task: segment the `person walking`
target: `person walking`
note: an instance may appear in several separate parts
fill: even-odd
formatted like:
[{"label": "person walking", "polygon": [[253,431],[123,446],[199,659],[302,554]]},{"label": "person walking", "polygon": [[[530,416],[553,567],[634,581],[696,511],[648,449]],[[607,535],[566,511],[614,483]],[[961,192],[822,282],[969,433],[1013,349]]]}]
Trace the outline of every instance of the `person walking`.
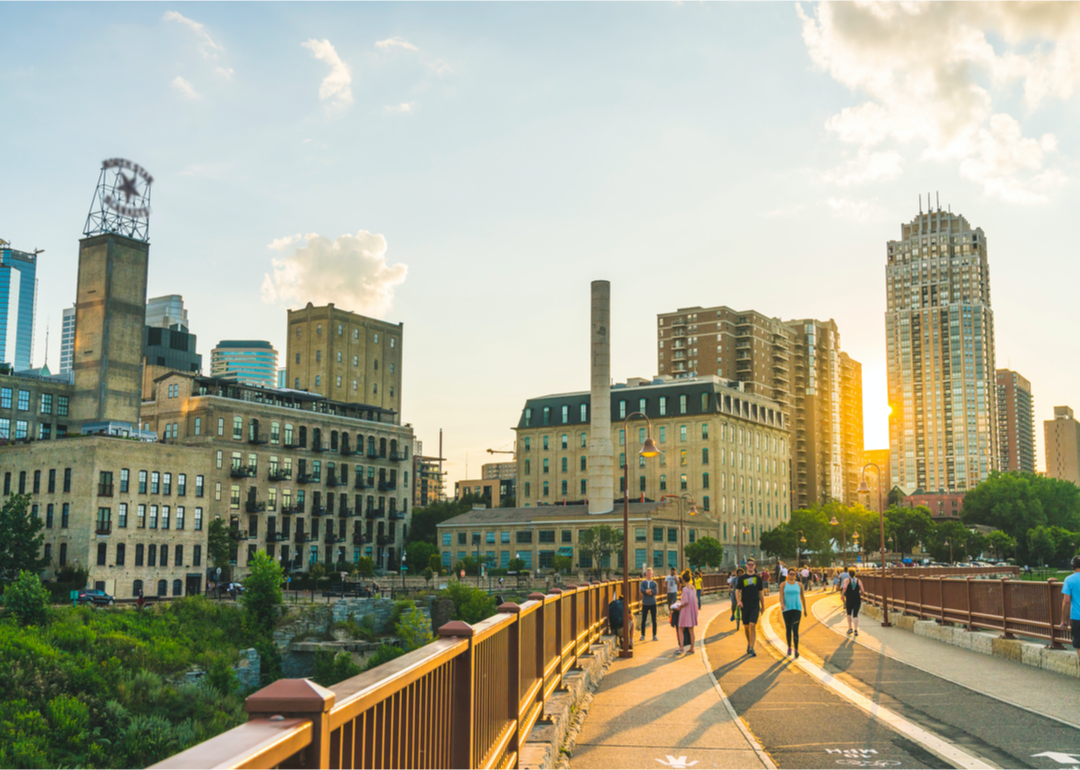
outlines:
[{"label": "person walking", "polygon": [[[620,596],[616,594],[613,601],[609,604],[608,611],[609,628],[611,633],[619,640],[622,636],[623,624],[626,617],[623,601]],[[631,613],[629,616],[630,626],[628,630],[629,644],[631,650],[633,647],[633,638],[634,634],[633,621],[633,617]]]},{"label": "person walking", "polygon": [[641,622],[642,628],[640,641],[645,641],[647,617],[651,614],[652,619],[653,641],[657,641],[657,601],[656,597],[659,589],[657,582],[652,579],[652,569],[648,568],[645,572],[645,578],[641,584],[641,595],[642,599]]},{"label": "person walking", "polygon": [[1064,580],[1061,591],[1062,595],[1061,628],[1065,629],[1071,627],[1071,635],[1074,648],[1080,656],[1080,598],[1074,600],[1074,597],[1080,597],[1080,556],[1074,556],[1071,561],[1073,573]]},{"label": "person walking", "polygon": [[747,654],[756,657],[754,647],[756,640],[755,632],[757,622],[763,607],[764,600],[763,596],[764,586],[762,576],[756,573],[756,564],[753,558],[747,558],[746,563],[746,571],[738,580],[736,584],[737,603],[742,615],[742,619],[747,640]]},{"label": "person walking", "polygon": [[804,590],[809,590],[810,585],[811,573],[808,567],[804,566],[801,570],[799,574],[803,585]]},{"label": "person walking", "polygon": [[843,597],[849,627],[846,634],[858,636],[858,614],[861,607],[861,593],[862,587],[861,580],[857,577],[855,568],[850,568],[847,577],[842,584],[841,593]]},{"label": "person walking", "polygon": [[786,655],[791,656],[794,649],[794,657],[799,658],[799,627],[805,611],[805,586],[797,581],[794,569],[791,569],[780,587],[780,597],[782,604],[782,616],[784,620],[788,650]]},{"label": "person walking", "polygon": [[676,573],[676,569],[671,566],[669,575],[665,577],[667,605],[669,612],[677,597],[679,590],[679,579]]},{"label": "person walking", "polygon": [[698,621],[698,604],[697,593],[693,585],[691,573],[686,569],[681,576],[682,589],[678,602],[681,606],[678,623],[678,628],[685,635],[681,641],[686,646],[685,653],[692,653],[695,645],[695,632]]},{"label": "person walking", "polygon": [[694,574],[693,584],[696,592],[699,610],[701,605],[703,584],[703,576],[700,570],[696,570]]},{"label": "person walking", "polygon": [[678,625],[682,607],[680,600],[676,600],[669,608],[669,624],[676,634],[677,649],[674,654],[679,655],[684,652],[684,630]]},{"label": "person walking", "polygon": [[729,621],[737,621],[738,608],[737,603],[737,596],[736,585],[739,577],[746,573],[742,567],[738,567],[736,571],[732,573],[728,580],[730,595],[731,615]]}]

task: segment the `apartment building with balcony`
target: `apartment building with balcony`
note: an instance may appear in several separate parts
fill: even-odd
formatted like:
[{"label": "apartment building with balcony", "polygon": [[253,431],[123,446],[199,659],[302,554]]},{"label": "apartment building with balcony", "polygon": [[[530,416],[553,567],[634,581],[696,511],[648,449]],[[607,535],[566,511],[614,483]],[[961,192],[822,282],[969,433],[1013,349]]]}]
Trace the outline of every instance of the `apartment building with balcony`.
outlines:
[{"label": "apartment building with balcony", "polygon": [[306,569],[315,562],[354,562],[364,555],[383,568],[397,570],[411,519],[414,479],[410,449],[414,442],[412,426],[398,424],[397,412],[371,405],[335,402],[318,395],[289,390],[270,390],[229,380],[169,371],[155,380],[153,390],[142,409],[143,429],[155,432],[164,444],[199,448],[210,459],[207,480],[213,512],[227,520],[236,542],[234,560],[242,575],[248,560],[259,549],[293,569]]},{"label": "apartment building with balcony", "polygon": [[998,369],[995,374],[996,378],[998,470],[1036,472],[1036,458],[1034,408],[1031,383],[1017,372],[1006,369]]}]

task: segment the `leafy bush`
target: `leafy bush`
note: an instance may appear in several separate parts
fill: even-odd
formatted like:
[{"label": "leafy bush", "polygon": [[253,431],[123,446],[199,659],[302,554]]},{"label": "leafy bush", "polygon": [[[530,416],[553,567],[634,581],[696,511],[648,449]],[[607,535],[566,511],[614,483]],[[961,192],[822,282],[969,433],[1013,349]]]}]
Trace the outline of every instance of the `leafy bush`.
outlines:
[{"label": "leafy bush", "polygon": [[399,647],[387,644],[382,644],[365,664],[362,671],[367,671],[392,660],[405,654],[405,650]]},{"label": "leafy bush", "polygon": [[257,551],[248,564],[249,574],[244,581],[244,591],[240,597],[240,602],[249,614],[252,622],[264,633],[268,634],[272,632],[280,615],[280,607],[283,601],[283,593],[281,587],[284,577],[281,566],[263,551]]},{"label": "leafy bush", "polygon": [[454,581],[449,584],[447,588],[438,593],[441,597],[452,599],[454,606],[453,619],[462,621],[474,625],[497,613],[494,599],[485,592],[465,583]]},{"label": "leafy bush", "polygon": [[56,575],[57,582],[71,584],[72,590],[80,590],[86,587],[89,575],[89,570],[84,567],[79,567],[72,564],[68,564],[58,569]]},{"label": "leafy bush", "polygon": [[431,630],[431,622],[417,607],[413,606],[402,614],[401,622],[396,625],[396,634],[401,639],[405,652],[413,651],[435,640]]},{"label": "leafy bush", "polygon": [[363,669],[352,661],[351,656],[347,653],[343,652],[336,654],[326,651],[321,651],[314,654],[314,681],[325,687],[329,687],[359,674]]},{"label": "leafy bush", "polygon": [[4,602],[21,626],[44,625],[48,620],[48,606],[50,599],[50,595],[37,576],[29,572],[21,571],[12,585],[8,587],[3,596]]}]

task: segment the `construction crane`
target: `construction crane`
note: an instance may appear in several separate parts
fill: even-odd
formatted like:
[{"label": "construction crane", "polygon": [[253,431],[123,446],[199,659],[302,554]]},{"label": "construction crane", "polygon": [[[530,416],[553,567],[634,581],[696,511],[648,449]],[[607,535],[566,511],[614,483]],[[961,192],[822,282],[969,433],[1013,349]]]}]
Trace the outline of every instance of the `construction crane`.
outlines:
[{"label": "construction crane", "polygon": [[485,451],[490,454],[494,454],[498,453],[503,454],[509,454],[513,455],[517,454],[515,450],[498,450],[489,448]]}]

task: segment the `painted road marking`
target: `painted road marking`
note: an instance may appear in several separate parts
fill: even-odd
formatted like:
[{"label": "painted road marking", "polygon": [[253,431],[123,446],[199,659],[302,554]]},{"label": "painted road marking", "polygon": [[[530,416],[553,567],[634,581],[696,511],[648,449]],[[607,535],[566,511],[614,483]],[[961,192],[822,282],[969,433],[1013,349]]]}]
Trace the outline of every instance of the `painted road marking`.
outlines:
[{"label": "painted road marking", "polygon": [[1073,753],[1057,752],[1042,752],[1042,753],[1031,755],[1034,758],[1045,757],[1053,760],[1061,764],[1080,764],[1080,759],[1075,758],[1079,755]]},{"label": "painted road marking", "polygon": [[[810,675],[848,701],[907,737],[954,766],[975,770],[993,770],[995,766],[954,746],[859,693],[804,657],[792,661]],[[765,613],[760,627],[764,629],[767,639],[781,654],[786,648],[772,626],[772,617],[779,605],[773,604]]]},{"label": "painted road marking", "polygon": [[672,768],[688,768],[698,764],[698,760],[690,761],[688,763],[688,758],[685,756],[681,756],[677,758],[667,754],[666,761],[663,759],[656,759],[659,763]]}]

